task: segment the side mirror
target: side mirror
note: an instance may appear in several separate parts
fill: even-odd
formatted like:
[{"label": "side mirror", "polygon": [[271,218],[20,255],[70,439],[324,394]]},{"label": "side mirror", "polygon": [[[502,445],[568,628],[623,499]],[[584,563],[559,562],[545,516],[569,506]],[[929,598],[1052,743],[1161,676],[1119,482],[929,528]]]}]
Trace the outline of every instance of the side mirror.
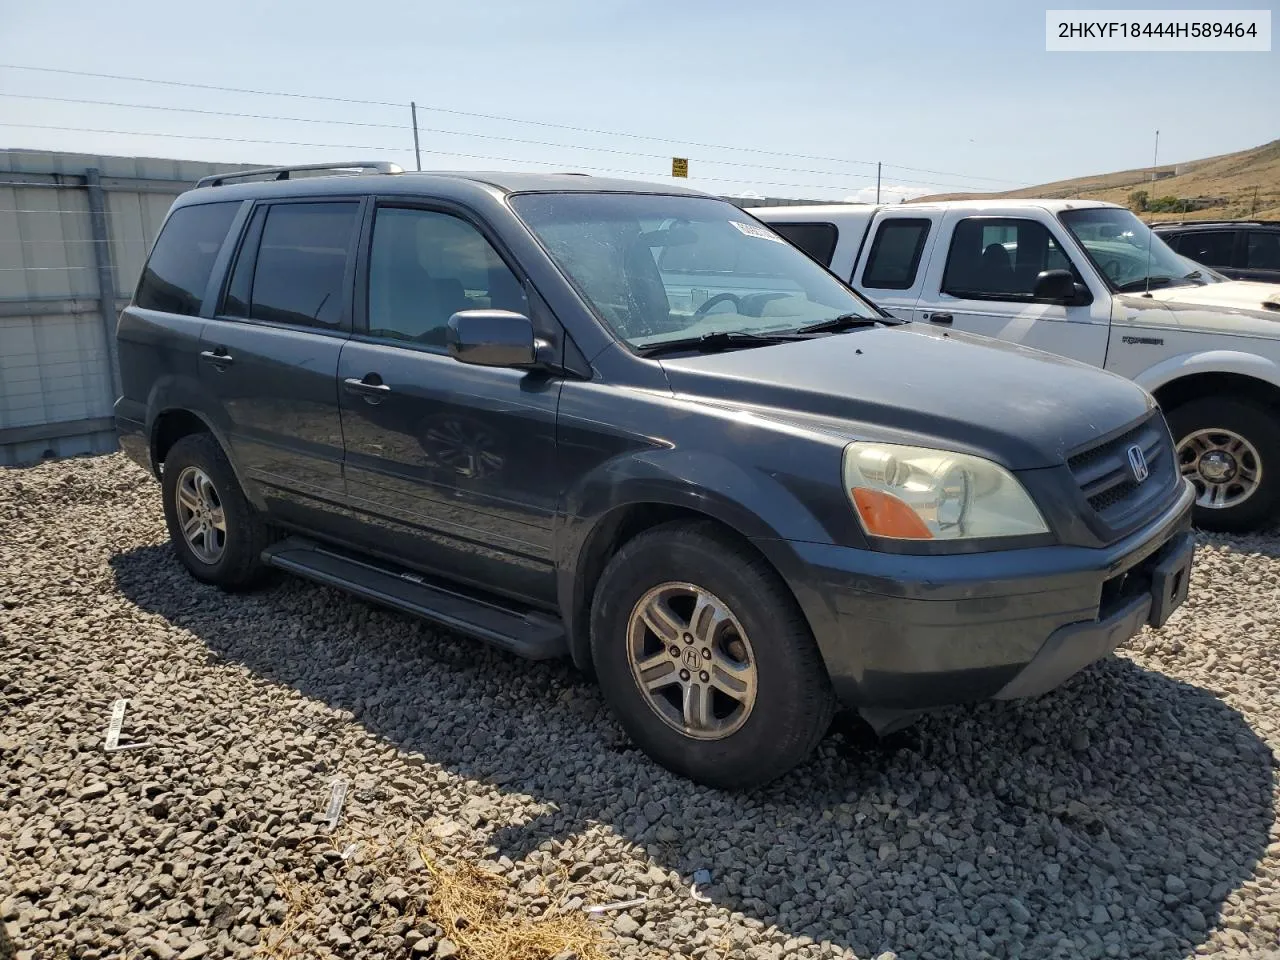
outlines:
[{"label": "side mirror", "polygon": [[536,345],[532,323],[524,314],[496,309],[477,309],[456,312],[449,318],[446,334],[446,345],[449,353],[455,360],[469,364],[494,367],[526,367],[536,364]]},{"label": "side mirror", "polygon": [[1064,303],[1075,302],[1077,294],[1073,275],[1070,271],[1063,269],[1040,271],[1033,288],[1033,299]]}]

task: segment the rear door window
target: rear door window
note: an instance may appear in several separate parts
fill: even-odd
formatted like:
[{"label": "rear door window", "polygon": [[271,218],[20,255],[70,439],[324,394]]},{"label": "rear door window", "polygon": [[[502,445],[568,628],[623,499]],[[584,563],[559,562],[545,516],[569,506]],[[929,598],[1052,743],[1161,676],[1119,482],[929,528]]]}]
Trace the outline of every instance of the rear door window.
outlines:
[{"label": "rear door window", "polygon": [[233,272],[223,312],[231,316],[246,316],[254,320],[330,330],[341,327],[348,307],[345,282],[361,207],[358,201],[277,203],[255,211]]},{"label": "rear door window", "polygon": [[186,206],[173,211],[163,228],[140,279],[135,296],[136,305],[143,308],[189,316],[198,316],[215,261],[241,202],[220,202]]},{"label": "rear door window", "polygon": [[1178,248],[1180,254],[1206,266],[1217,267],[1233,267],[1233,256],[1235,240],[1235,231],[1229,230],[1220,231],[1193,231],[1184,235]]},{"label": "rear door window", "polygon": [[928,219],[894,219],[884,220],[877,229],[862,276],[861,286],[877,289],[907,290],[913,286],[931,223]]},{"label": "rear door window", "polygon": [[774,223],[768,224],[772,229],[815,260],[828,268],[838,241],[838,231],[834,223]]}]

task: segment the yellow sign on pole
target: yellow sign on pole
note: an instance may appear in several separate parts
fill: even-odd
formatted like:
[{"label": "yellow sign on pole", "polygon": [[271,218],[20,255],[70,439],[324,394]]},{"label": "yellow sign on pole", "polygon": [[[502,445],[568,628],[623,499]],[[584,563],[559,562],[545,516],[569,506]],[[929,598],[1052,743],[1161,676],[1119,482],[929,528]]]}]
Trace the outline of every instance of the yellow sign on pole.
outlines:
[{"label": "yellow sign on pole", "polygon": [[672,162],[672,177],[684,178],[688,177],[688,158],[673,157]]}]

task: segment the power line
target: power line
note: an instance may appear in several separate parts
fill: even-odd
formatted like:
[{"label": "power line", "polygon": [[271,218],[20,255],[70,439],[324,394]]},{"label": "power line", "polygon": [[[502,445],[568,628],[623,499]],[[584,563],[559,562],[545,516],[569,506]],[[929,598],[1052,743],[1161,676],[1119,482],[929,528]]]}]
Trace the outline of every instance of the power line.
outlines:
[{"label": "power line", "polygon": [[[136,109],[248,119],[325,124],[400,130],[411,130],[410,125],[336,120],[317,118],[259,114],[162,105],[141,104],[102,100],[0,92],[0,97],[130,109]],[[667,161],[668,155],[575,144],[429,127],[419,127],[419,132],[466,137],[560,149],[581,150]],[[792,173],[811,174],[836,177],[847,176],[849,172],[767,165],[753,162],[720,160],[693,156],[692,160],[714,165]],[[952,182],[916,181],[919,185],[975,190],[971,185]]]},{"label": "power line", "polygon": [[[422,110],[472,118],[531,125],[576,132],[695,147],[832,163],[875,166],[877,161],[803,154],[734,145],[709,143],[609,130],[426,105],[418,102],[418,108]],[[39,66],[0,64],[0,68],[41,72],[98,79],[104,79],[259,96],[275,96],[306,100],[403,109],[408,104],[392,102],[232,87],[209,84],[72,70]],[[892,169],[956,177],[962,179],[1022,186],[1018,181],[892,164],[883,164]]]},{"label": "power line", "polygon": [[[0,122],[0,127],[26,128],[59,131],[202,141],[330,149],[346,149],[406,153],[406,148],[400,146],[322,143],[182,134],[5,122]],[[652,171],[610,168],[572,162],[521,159],[431,149],[430,153],[467,159],[475,159],[518,164],[530,164],[566,168],[580,168],[602,173],[619,174],[629,176],[654,177],[659,175]],[[856,190],[862,188],[835,184],[814,184],[766,181],[753,178],[745,179],[701,176],[694,179],[725,183],[766,185],[810,189],[837,190]]]}]

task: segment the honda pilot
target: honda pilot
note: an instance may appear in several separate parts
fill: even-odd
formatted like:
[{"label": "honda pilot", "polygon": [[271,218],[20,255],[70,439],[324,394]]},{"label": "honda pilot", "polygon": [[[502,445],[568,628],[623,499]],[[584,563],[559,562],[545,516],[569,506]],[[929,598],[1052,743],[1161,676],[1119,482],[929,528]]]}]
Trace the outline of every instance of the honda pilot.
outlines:
[{"label": "honda pilot", "polygon": [[1193,488],[1179,475],[1169,431],[1150,394],[1124,378],[1027,348],[887,316],[748,213],[724,201],[681,188],[572,175],[403,172],[389,163],[262,170],[207,178],[174,202],[117,332],[123,391],[114,411],[123,449],[158,478],[174,553],[196,579],[235,591],[276,569],[299,574],[533,659],[565,656],[595,679],[631,739],[667,768],[714,788],[749,788],[781,775],[813,751],[842,704],[883,732],[942,705],[1043,695],[1147,625],[1161,626],[1187,594]]}]

